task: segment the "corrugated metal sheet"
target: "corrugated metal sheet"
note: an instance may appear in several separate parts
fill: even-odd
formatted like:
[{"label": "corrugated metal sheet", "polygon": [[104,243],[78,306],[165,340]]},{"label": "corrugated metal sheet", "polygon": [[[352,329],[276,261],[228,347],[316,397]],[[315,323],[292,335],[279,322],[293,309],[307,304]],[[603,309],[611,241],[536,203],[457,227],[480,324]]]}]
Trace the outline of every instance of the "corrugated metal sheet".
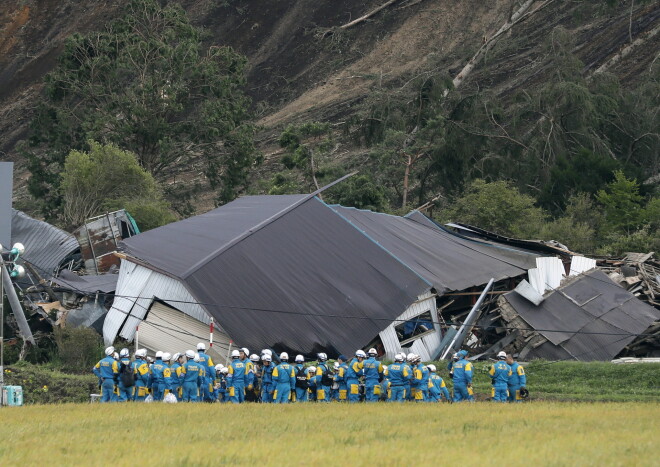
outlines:
[{"label": "corrugated metal sheet", "polygon": [[195,350],[198,343],[202,342],[207,344],[207,353],[211,355],[215,363],[226,362],[228,354],[230,339],[225,333],[216,329],[214,331],[214,347],[208,347],[209,335],[209,325],[194,319],[178,310],[160,302],[154,302],[150,309],[146,319],[140,324],[139,333],[140,346],[154,352],[159,350],[173,354],[177,352],[183,352],[189,349]]},{"label": "corrugated metal sheet", "polygon": [[528,276],[530,285],[537,291],[542,295],[544,294],[545,290],[545,281],[543,276],[542,278],[541,271],[537,268],[533,268],[528,270]]},{"label": "corrugated metal sheet", "polygon": [[12,245],[17,242],[24,244],[27,250],[21,257],[35,266],[41,276],[48,277],[55,273],[57,269],[65,258],[80,248],[74,236],[45,222],[34,219],[20,211],[12,209]]},{"label": "corrugated metal sheet", "polygon": [[539,271],[541,278],[544,279],[545,285],[545,290],[554,290],[558,288],[564,275],[564,269],[562,261],[558,258],[554,257],[541,257],[536,259],[537,268]]},{"label": "corrugated metal sheet", "polygon": [[590,270],[596,267],[596,260],[582,256],[573,256],[571,259],[570,271],[569,276],[575,276]]},{"label": "corrugated metal sheet", "polygon": [[[195,299],[188,291],[182,282],[127,260],[122,260],[113,305],[106,318],[104,325],[104,341],[111,343],[118,334],[129,341],[133,339],[136,327],[141,323],[155,298],[162,300],[196,320],[208,325],[210,321],[210,317],[203,307],[197,304]],[[216,322],[216,327],[220,333],[224,331],[220,323]]]},{"label": "corrugated metal sheet", "polygon": [[[440,343],[440,331],[439,326],[436,321],[436,309],[435,296],[430,291],[419,296],[416,302],[406,309],[404,313],[400,316],[384,330],[379,335],[385,349],[387,359],[393,360],[395,354],[400,353],[402,349],[395,330],[396,326],[401,324],[406,321],[424,313],[430,310],[433,319],[436,332],[417,339],[407,351],[419,354],[421,356],[425,355],[429,356],[436,351]],[[428,360],[427,356],[422,358]],[[420,352],[415,351],[414,349],[420,350]]]}]

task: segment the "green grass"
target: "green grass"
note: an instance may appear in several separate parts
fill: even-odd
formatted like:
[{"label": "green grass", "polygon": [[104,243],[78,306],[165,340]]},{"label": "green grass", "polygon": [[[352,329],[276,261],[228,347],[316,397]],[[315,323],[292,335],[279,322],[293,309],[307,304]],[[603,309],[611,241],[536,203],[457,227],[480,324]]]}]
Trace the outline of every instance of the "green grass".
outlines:
[{"label": "green grass", "polygon": [[[528,386],[532,400],[562,401],[582,401],[645,402],[660,401],[660,364],[630,364],[622,365],[600,362],[560,362],[556,363],[537,361],[525,366],[528,379]],[[25,403],[85,402],[89,400],[89,393],[98,392],[97,380],[91,373],[87,375],[72,375],[61,372],[47,365],[32,365],[27,363],[6,367],[10,372],[5,374],[6,384],[23,386]],[[490,397],[490,379],[486,373],[489,363],[485,362],[476,362],[475,366],[474,387],[478,401]],[[445,362],[435,362],[440,374],[451,391],[451,382],[448,377]]]},{"label": "green grass", "polygon": [[657,465],[657,435],[660,430],[660,403],[561,403],[539,402],[534,404],[334,404],[246,405],[216,404],[92,404],[42,405],[0,409],[0,465],[161,465],[165,466],[230,464],[270,466],[293,465],[436,465],[442,463],[467,466],[502,465],[631,465]]}]

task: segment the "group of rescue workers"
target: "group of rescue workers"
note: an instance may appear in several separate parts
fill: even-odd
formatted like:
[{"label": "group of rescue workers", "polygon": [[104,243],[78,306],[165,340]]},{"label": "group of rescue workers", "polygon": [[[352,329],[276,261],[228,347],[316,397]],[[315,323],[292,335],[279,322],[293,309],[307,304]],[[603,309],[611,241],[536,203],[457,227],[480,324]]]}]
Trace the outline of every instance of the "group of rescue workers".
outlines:
[{"label": "group of rescue workers", "polygon": [[[244,348],[231,351],[231,363],[227,366],[215,364],[207,353],[205,344],[199,343],[196,352],[191,350],[175,354],[156,352],[155,359],[148,358],[146,349],[137,350],[132,361],[128,349],[122,349],[118,354],[112,346],[105,350],[106,356],[95,365],[93,372],[98,377],[101,390],[101,402],[145,401],[196,402],[200,401],[241,403],[246,402],[280,403],[314,401],[321,402],[340,401],[357,402],[391,401],[446,402],[475,401],[472,388],[473,366],[466,358],[469,352],[462,350],[454,355],[448,366],[449,374],[453,381],[453,398],[433,364],[424,365],[416,354],[397,354],[392,364],[386,366],[377,360],[377,351],[373,348],[366,352],[358,350],[350,361],[341,354],[331,367],[325,353],[317,353],[318,361],[315,366],[306,366],[303,355],[297,355],[292,365],[286,352],[280,353],[277,365],[269,348],[262,350],[261,357]],[[493,385],[491,400],[501,402],[520,402],[526,395],[526,377],[523,367],[510,356],[500,351],[497,362],[488,369]]]}]

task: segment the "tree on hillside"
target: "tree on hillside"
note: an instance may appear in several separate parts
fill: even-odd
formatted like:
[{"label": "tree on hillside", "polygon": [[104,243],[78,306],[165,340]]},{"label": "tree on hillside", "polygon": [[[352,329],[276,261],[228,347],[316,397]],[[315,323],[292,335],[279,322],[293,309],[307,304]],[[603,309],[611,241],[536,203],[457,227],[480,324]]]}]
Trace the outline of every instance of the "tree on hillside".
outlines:
[{"label": "tree on hillside", "polygon": [[30,167],[32,175],[29,187],[32,194],[47,201],[48,214],[53,214],[61,202],[56,189],[64,159],[71,149],[85,150],[89,139],[113,143],[134,153],[142,167],[156,176],[198,158],[203,162],[204,172],[212,187],[219,189],[219,202],[232,200],[254,162],[253,127],[248,121],[249,100],[244,94],[246,58],[227,47],[213,46],[207,49],[202,46],[203,32],[192,26],[184,10],[176,2],[162,8],[157,0],[130,0],[125,7],[126,15],[109,24],[104,31],[85,35],[75,34],[68,38],[56,69],[47,75],[44,99],[32,124]]},{"label": "tree on hillside", "polygon": [[299,125],[289,125],[280,136],[279,145],[287,151],[282,159],[282,163],[289,169],[296,168],[304,170],[304,173],[308,174],[316,190],[320,188],[317,177],[319,158],[329,153],[333,146],[330,126],[328,123],[314,122],[309,122]]},{"label": "tree on hillside", "polygon": [[87,152],[72,150],[66,159],[62,176],[61,191],[63,198],[63,220],[71,227],[76,227],[84,223],[86,219],[107,211],[125,208],[132,214],[141,230],[148,230],[176,220],[169,211],[167,202],[163,201],[157,184],[152,175],[140,167],[134,154],[120,149],[112,144],[103,145],[90,140],[91,151]]},{"label": "tree on hillside", "polygon": [[451,221],[465,223],[504,235],[520,238],[532,238],[538,235],[539,229],[544,222],[546,216],[542,209],[535,206],[535,199],[530,196],[521,193],[506,181],[487,182],[481,179],[476,179],[470,183],[464,194],[456,199],[447,207],[441,211],[441,217],[443,221]]}]

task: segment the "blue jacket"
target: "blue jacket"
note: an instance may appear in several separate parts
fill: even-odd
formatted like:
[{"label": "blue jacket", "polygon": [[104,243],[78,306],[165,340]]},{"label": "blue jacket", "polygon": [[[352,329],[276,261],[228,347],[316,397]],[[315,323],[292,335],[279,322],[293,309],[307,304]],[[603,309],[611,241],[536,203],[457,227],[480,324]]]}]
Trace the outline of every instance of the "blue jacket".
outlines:
[{"label": "blue jacket", "polygon": [[262,368],[262,388],[272,386],[273,384],[273,379],[272,375],[274,368],[274,364],[273,366],[272,362],[268,365],[263,365]]},{"label": "blue jacket", "polygon": [[283,385],[288,383],[293,391],[295,387],[295,372],[293,366],[286,362],[282,362],[273,369],[272,375],[273,383],[277,385]]},{"label": "blue jacket", "polygon": [[388,367],[385,373],[390,382],[391,386],[397,387],[401,386],[405,386],[411,377],[411,373],[408,365],[406,365],[403,363],[391,363]]},{"label": "blue jacket", "polygon": [[357,379],[364,374],[363,366],[363,362],[359,362],[357,358],[353,358],[349,364],[348,369],[346,375],[346,380],[353,380]]},{"label": "blue jacket", "polygon": [[438,375],[434,373],[431,373],[429,381],[429,389],[432,395],[439,397],[442,393],[446,400],[450,401],[450,395],[445,383],[443,379]]},{"label": "blue jacket", "polygon": [[210,356],[204,353],[204,351],[198,351],[199,357],[199,364],[204,368],[206,377],[211,379],[215,379],[215,372],[214,365]]},{"label": "blue jacket", "polygon": [[515,387],[522,387],[526,386],[526,375],[523,366],[518,363],[519,362],[515,362],[510,366],[512,372],[508,379],[508,386]]},{"label": "blue jacket", "polygon": [[453,364],[453,380],[455,384],[468,384],[472,382],[473,372],[473,367],[472,363],[461,357],[462,358]]},{"label": "blue jacket", "polygon": [[413,368],[413,376],[411,380],[411,387],[416,388],[422,390],[426,390],[428,387],[428,377],[429,373],[427,368],[425,371],[423,363],[420,363]]},{"label": "blue jacket", "polygon": [[363,363],[365,378],[365,382],[372,383],[378,383],[383,372],[383,367],[381,363],[374,357],[368,357]]},{"label": "blue jacket", "polygon": [[141,359],[136,359],[133,363],[134,374],[137,376],[136,382],[136,386],[145,387],[149,387],[150,377],[150,369],[148,364],[145,360]]},{"label": "blue jacket", "polygon": [[334,381],[339,384],[341,390],[342,389],[346,389],[346,382],[347,378],[346,377],[348,369],[348,367],[345,363],[341,363],[343,364],[340,364],[338,369],[334,376]]},{"label": "blue jacket", "polygon": [[171,376],[172,388],[181,386],[183,381],[183,377],[181,369],[182,365],[175,361],[170,368],[171,372]]},{"label": "blue jacket", "polygon": [[152,365],[151,381],[151,385],[158,384],[165,384],[165,377],[164,373],[167,368],[168,376],[170,371],[166,364],[161,360],[163,359],[159,359]]},{"label": "blue jacket", "polygon": [[246,366],[244,362],[238,359],[235,359],[230,363],[228,371],[227,380],[228,387],[243,387],[246,385],[247,375],[246,370],[247,370]]},{"label": "blue jacket", "polygon": [[183,383],[193,383],[193,382],[199,386],[201,386],[205,377],[205,369],[198,363],[191,359],[182,365],[182,369]]},{"label": "blue jacket", "polygon": [[111,356],[107,356],[96,364],[92,370],[97,377],[101,379],[117,379],[119,371],[119,366],[117,361]]},{"label": "blue jacket", "polygon": [[511,367],[507,363],[503,361],[498,361],[491,366],[489,370],[489,374],[491,377],[494,386],[502,386],[506,387],[510,376],[512,375]]},{"label": "blue jacket", "polygon": [[325,386],[329,386],[329,384],[323,385],[322,382],[323,376],[324,374],[328,376],[329,378],[330,371],[328,366],[326,362],[320,362],[316,367],[316,375],[315,380],[317,387]]}]

